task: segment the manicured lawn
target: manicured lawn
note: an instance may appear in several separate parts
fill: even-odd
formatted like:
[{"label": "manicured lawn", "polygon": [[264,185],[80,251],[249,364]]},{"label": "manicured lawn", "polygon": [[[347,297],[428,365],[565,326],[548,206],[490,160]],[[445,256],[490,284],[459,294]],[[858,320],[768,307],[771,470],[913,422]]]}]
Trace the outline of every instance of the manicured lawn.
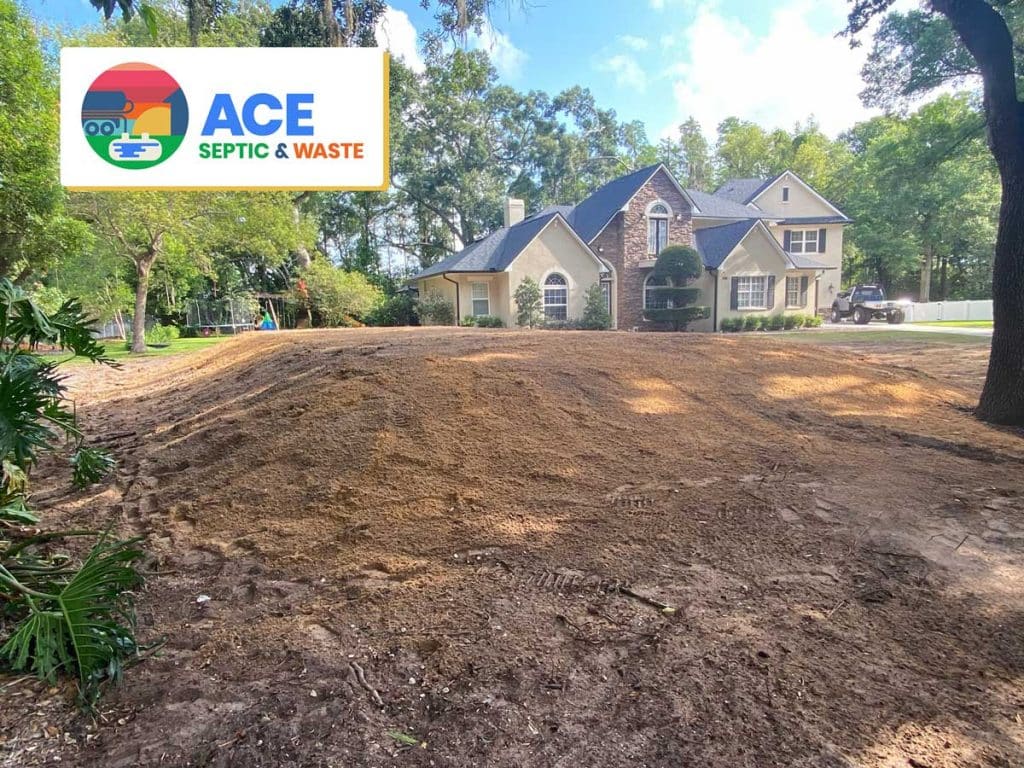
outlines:
[{"label": "manicured lawn", "polygon": [[920,343],[989,345],[991,340],[988,336],[947,333],[882,330],[857,332],[821,330],[822,331],[800,331],[765,334],[765,336],[783,338],[787,340],[817,344],[851,344],[896,342],[905,344],[909,342]]},{"label": "manicured lawn", "polygon": [[947,321],[918,321],[912,324],[917,325],[955,327],[966,327],[989,328],[993,328],[993,321],[989,320],[951,320]]},{"label": "manicured lawn", "polygon": [[[196,352],[222,342],[233,337],[229,336],[211,336],[213,337],[183,338],[172,341],[166,348],[150,348],[145,355],[132,355],[125,347],[124,341],[116,340],[111,341],[106,344],[107,354],[115,360],[120,361],[145,357],[155,357]],[[72,358],[66,354],[57,353],[44,355],[46,360],[64,361],[68,364],[77,364],[88,361],[83,358]]]}]

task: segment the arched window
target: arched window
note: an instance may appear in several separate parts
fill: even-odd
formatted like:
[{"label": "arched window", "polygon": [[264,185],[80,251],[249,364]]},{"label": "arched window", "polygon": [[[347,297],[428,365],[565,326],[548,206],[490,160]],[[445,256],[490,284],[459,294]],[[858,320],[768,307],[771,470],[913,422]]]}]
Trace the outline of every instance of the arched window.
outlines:
[{"label": "arched window", "polygon": [[671,280],[667,278],[657,278],[651,273],[646,278],[644,282],[643,297],[643,307],[645,310],[664,309],[673,308],[673,303],[667,292],[656,290],[660,287],[671,287]]},{"label": "arched window", "polygon": [[670,212],[666,204],[658,202],[652,205],[648,210],[648,254],[657,256],[668,243],[668,233]]},{"label": "arched window", "polygon": [[565,277],[557,273],[552,273],[545,279],[543,293],[543,300],[545,319],[550,320],[563,321],[567,319],[568,285]]}]

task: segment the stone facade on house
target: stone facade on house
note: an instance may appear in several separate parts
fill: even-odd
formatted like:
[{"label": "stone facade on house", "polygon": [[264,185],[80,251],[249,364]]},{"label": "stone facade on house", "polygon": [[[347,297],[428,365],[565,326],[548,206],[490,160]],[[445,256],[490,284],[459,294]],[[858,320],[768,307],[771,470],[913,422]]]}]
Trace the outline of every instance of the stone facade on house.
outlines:
[{"label": "stone facade on house", "polygon": [[648,211],[651,205],[661,201],[669,207],[668,245],[694,246],[691,206],[664,169],[660,169],[637,192],[630,202],[626,211],[617,213],[611,224],[590,244],[615,268],[618,278],[618,288],[616,297],[618,325],[620,329],[644,328],[647,324],[643,317],[643,285],[651,268],[639,266],[641,262],[655,258],[648,250]]}]

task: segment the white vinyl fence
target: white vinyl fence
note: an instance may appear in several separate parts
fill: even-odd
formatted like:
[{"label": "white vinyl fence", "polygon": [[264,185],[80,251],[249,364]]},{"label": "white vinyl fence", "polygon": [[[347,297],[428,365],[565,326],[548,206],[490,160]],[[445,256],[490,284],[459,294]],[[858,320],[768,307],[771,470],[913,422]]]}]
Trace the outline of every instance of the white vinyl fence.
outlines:
[{"label": "white vinyl fence", "polygon": [[965,301],[945,301],[911,304],[907,313],[906,322],[938,321],[993,320],[993,300],[967,300]]}]

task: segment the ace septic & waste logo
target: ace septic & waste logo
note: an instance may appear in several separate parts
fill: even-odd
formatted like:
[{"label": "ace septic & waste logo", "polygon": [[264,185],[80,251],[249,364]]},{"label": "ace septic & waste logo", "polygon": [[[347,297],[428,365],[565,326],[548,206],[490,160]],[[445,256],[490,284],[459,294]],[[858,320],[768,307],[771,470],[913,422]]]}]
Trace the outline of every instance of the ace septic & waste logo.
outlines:
[{"label": "ace septic & waste logo", "polygon": [[177,81],[164,70],[146,63],[130,62],[109,68],[93,81],[82,102],[81,125],[90,146],[105,161],[120,168],[141,169],[152,167],[169,159],[181,145],[187,130],[189,114],[187,100]]},{"label": "ace septic & waste logo", "polygon": [[61,181],[70,190],[300,190],[381,191],[389,186],[389,59],[382,48],[67,48],[61,49],[60,92]]}]

